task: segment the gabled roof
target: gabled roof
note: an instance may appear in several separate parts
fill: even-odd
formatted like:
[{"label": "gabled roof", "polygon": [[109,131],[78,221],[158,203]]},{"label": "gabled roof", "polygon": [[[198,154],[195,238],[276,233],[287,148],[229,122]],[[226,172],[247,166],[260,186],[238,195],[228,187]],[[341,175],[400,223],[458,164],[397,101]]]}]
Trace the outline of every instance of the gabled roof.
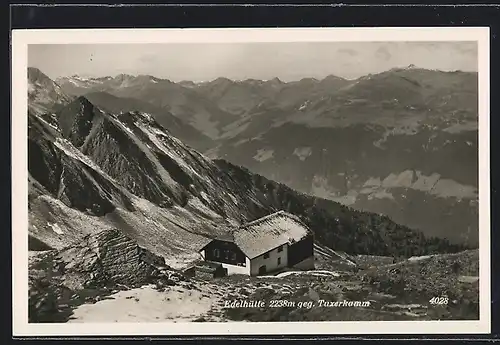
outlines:
[{"label": "gabled roof", "polygon": [[219,234],[214,238],[221,241],[230,242],[234,242],[234,235],[231,233],[226,233],[222,234]]},{"label": "gabled roof", "polygon": [[279,211],[248,223],[238,228],[233,234],[235,243],[247,257],[251,259],[261,255],[283,244],[291,244],[302,239],[311,233],[307,226],[297,217],[283,211]]},{"label": "gabled roof", "polygon": [[235,243],[248,258],[252,259],[265,253],[281,245],[294,243],[302,239],[308,235],[312,234],[308,228],[298,217],[284,211],[279,211],[240,226],[231,233],[218,235],[203,246],[200,251],[204,249],[210,243],[215,240]]}]

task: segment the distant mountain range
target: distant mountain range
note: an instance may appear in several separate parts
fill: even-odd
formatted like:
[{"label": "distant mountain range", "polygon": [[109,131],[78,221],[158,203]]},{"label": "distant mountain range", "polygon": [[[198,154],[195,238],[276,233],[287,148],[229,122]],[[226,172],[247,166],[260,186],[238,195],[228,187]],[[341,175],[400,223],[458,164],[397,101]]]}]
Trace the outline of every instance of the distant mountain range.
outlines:
[{"label": "distant mountain range", "polygon": [[168,111],[174,115],[179,117],[213,139],[219,135],[219,128],[234,121],[234,116],[222,110],[210,101],[193,90],[167,80],[144,75],[134,76],[121,74],[113,78],[109,77],[87,79],[76,76],[68,78],[60,78],[56,80],[66,93],[77,96],[86,94],[90,92],[106,92],[117,97],[138,99]]},{"label": "distant mountain range", "polygon": [[[320,80],[308,78],[292,82],[283,82],[277,78],[265,81],[250,79],[241,81],[219,78],[209,82],[197,83],[186,81],[176,83],[151,76],[118,75],[99,78],[66,77],[51,81],[30,83],[30,108],[35,114],[40,109],[52,112],[47,106],[51,102],[56,110],[78,96],[82,96],[93,105],[116,115],[136,112],[150,114],[160,127],[210,158],[225,160],[288,186],[300,192],[342,203],[355,209],[387,215],[396,222],[421,231],[425,234],[475,246],[478,242],[478,97],[477,72],[449,72],[421,69],[413,65],[351,80],[330,76]],[[44,74],[31,69],[30,75]]]}]

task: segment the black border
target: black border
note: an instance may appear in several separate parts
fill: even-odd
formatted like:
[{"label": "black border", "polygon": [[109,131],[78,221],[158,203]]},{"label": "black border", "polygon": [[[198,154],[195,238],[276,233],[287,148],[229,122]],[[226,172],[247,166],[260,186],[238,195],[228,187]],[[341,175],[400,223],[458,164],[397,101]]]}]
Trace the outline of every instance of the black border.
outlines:
[{"label": "black border", "polygon": [[[11,29],[76,28],[185,28],[248,27],[372,27],[383,26],[387,27],[410,26],[418,27],[427,26],[486,26],[490,28],[490,87],[491,183],[491,216],[492,224],[491,239],[492,305],[491,335],[434,336],[416,335],[398,335],[314,336],[250,336],[200,337],[191,336],[181,337],[134,337],[147,341],[163,339],[179,340],[196,339],[210,341],[216,339],[282,339],[308,341],[312,339],[335,339],[344,341],[365,339],[380,340],[400,339],[425,340],[435,339],[476,340],[490,340],[500,338],[499,306],[500,290],[498,268],[500,261],[500,250],[499,235],[493,230],[499,219],[495,212],[498,208],[498,164],[495,160],[494,147],[498,145],[499,121],[499,97],[494,97],[500,92],[499,83],[500,68],[496,62],[500,60],[499,45],[500,23],[500,4],[480,5],[299,5],[241,5],[197,5],[193,4],[177,5],[133,5],[129,4],[107,5],[27,5],[11,5],[10,10],[9,42]],[[11,255],[5,258],[2,265],[6,270],[3,281],[9,292],[11,288],[10,279],[5,279],[9,274],[12,278]],[[65,337],[41,337],[37,339],[53,339],[64,340],[68,344],[75,343],[71,339],[104,339],[100,337]],[[7,148],[10,155],[10,116],[9,125],[0,127],[7,130],[6,140],[2,148]],[[128,343],[125,337],[105,337],[113,343]],[[7,206],[2,209],[7,212],[5,219],[11,222],[10,197]],[[8,248],[7,254],[11,249],[10,232],[4,243]],[[4,181],[10,185],[11,166],[8,162],[9,173]],[[10,114],[10,96],[6,103]],[[12,313],[6,317],[11,320]],[[10,80],[7,87],[10,91]],[[11,299],[7,303],[12,306]],[[7,77],[3,81],[7,83]]]},{"label": "black border", "polygon": [[238,27],[316,27],[335,26],[339,27],[406,26],[486,26],[495,27],[500,17],[500,6],[456,6],[384,5],[328,5],[320,4],[307,6],[303,5],[197,5],[193,4],[177,5],[134,5],[129,4],[115,5],[100,5],[92,4],[80,6],[66,4],[54,6],[47,5],[11,7],[11,29],[74,28],[193,28]]}]

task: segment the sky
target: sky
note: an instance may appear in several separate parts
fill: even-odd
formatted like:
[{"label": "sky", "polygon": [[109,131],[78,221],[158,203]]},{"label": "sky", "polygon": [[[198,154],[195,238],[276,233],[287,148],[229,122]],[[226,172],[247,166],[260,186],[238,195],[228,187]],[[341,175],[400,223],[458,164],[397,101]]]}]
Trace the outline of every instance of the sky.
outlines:
[{"label": "sky", "polygon": [[135,75],[144,74],[167,79],[177,82],[182,80],[207,81],[222,77],[237,80],[250,78],[266,80],[277,77],[284,81],[298,80],[306,77],[323,78],[330,74],[350,79],[373,73],[378,73],[396,67],[404,67],[412,64],[418,67],[448,71],[478,71],[477,42],[303,42],[287,43],[216,43],[134,44],[70,44],[28,45],[28,65],[39,69],[51,78],[75,75],[92,77],[113,76],[122,73]]}]

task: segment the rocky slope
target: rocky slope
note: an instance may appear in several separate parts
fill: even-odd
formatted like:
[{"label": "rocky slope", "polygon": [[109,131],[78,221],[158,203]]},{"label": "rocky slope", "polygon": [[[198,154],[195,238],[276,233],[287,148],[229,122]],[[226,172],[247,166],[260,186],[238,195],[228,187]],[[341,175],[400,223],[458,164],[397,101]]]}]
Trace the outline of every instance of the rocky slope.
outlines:
[{"label": "rocky slope", "polygon": [[67,104],[71,101],[72,97],[65,93],[59,85],[52,80],[37,68],[29,67],[27,72],[28,76],[28,103],[30,111],[39,114],[47,113],[62,106]]},{"label": "rocky slope", "polygon": [[116,114],[137,111],[150,114],[163,128],[167,128],[171,134],[185,143],[193,147],[202,152],[209,149],[213,146],[213,141],[194,127],[190,125],[180,118],[173,115],[168,111],[163,108],[157,107],[149,103],[138,100],[133,98],[117,97],[105,92],[93,92],[85,95],[88,100],[103,110]]},{"label": "rocky slope", "polygon": [[211,162],[166,133],[154,120],[142,113],[130,113],[114,116],[104,113],[81,96],[55,115],[57,126],[51,125],[41,117],[29,114],[29,123],[30,223],[30,235],[52,247],[60,248],[78,239],[83,235],[110,228],[117,228],[127,232],[154,251],[171,254],[194,249],[206,233],[214,234],[217,230],[210,226],[211,221],[225,222],[223,216],[229,219],[238,219],[240,213],[229,193],[218,193],[224,187],[216,176],[219,172]]}]

